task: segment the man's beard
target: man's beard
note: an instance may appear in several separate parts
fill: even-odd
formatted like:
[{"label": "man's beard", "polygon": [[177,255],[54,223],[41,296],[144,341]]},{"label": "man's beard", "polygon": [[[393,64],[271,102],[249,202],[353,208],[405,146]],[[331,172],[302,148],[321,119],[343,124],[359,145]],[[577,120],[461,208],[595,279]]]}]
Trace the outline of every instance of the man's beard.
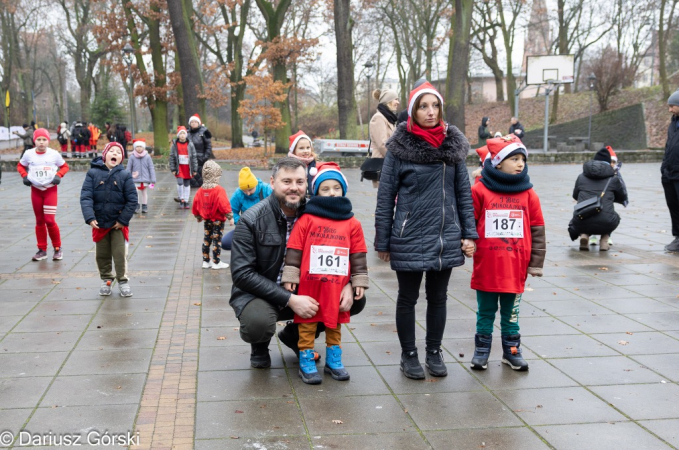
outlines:
[{"label": "man's beard", "polygon": [[286,201],[286,194],[280,195],[279,194],[274,192],[274,194],[279,203],[292,210],[296,210],[300,207],[301,203],[302,195],[298,193],[300,200],[296,202],[292,202]]}]

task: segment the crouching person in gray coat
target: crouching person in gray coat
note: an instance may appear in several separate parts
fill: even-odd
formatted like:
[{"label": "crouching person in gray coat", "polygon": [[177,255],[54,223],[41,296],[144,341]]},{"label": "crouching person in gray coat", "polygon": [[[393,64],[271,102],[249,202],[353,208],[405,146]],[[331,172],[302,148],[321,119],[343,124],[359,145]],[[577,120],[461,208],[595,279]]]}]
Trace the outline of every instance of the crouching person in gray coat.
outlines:
[{"label": "crouching person in gray coat", "polygon": [[422,379],[426,376],[418,358],[415,335],[415,309],[423,276],[426,272],[426,366],[432,376],[447,376],[447,370],[442,357],[441,344],[446,322],[446,304],[448,284],[453,267],[464,265],[464,255],[471,256],[475,248],[474,239],[478,238],[469,178],[465,162],[469,147],[468,139],[455,127],[443,122],[443,101],[441,96],[428,82],[410,92],[408,123],[400,124],[386,144],[388,150],[383,166],[378,193],[375,217],[376,236],[375,247],[383,261],[390,261],[392,270],[396,271],[399,287],[396,308],[396,326],[402,350],[401,369],[407,378]]},{"label": "crouching person in gray coat", "polygon": [[[318,310],[318,302],[310,297],[289,292],[280,286],[287,241],[297,219],[303,211],[307,189],[306,164],[298,159],[286,157],[279,160],[273,169],[271,180],[273,194],[253,206],[243,213],[235,228],[231,251],[231,273],[233,282],[230,302],[240,323],[240,335],[243,340],[251,344],[251,355],[250,360],[252,368],[267,368],[271,366],[269,344],[276,330],[276,321],[290,320],[278,336],[282,343],[289,347],[299,356],[297,324],[291,322],[294,313],[303,318],[312,318]],[[365,297],[354,301],[352,285],[348,283],[342,291],[340,298],[340,311],[350,311],[351,316],[357,314],[365,307]],[[317,334],[323,329],[319,323]]]}]

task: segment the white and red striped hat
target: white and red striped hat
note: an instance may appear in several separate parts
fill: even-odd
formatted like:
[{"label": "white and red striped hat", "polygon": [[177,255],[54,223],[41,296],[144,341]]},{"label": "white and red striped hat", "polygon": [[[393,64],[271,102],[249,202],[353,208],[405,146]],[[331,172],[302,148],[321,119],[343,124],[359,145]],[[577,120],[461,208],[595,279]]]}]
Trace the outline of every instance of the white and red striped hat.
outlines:
[{"label": "white and red striped hat", "polygon": [[436,96],[439,100],[441,109],[443,106],[443,97],[429,82],[425,82],[410,92],[408,107],[408,116],[412,118],[413,110],[416,100],[423,95],[428,94],[432,94]]},{"label": "white and red striped hat", "polygon": [[198,125],[202,125],[202,122],[198,114],[195,114],[189,118],[188,123],[190,125],[192,121],[196,121],[200,124]]},{"label": "white and red striped hat", "polygon": [[294,152],[295,148],[298,143],[300,139],[307,139],[311,144],[312,140],[301,130],[298,131],[298,132],[290,136],[289,137],[289,156],[290,156],[295,153]]},{"label": "white and red striped hat", "polygon": [[485,159],[490,159],[493,167],[495,167],[511,154],[520,153],[524,155],[527,159],[528,152],[522,141],[517,136],[512,134],[498,138],[487,139],[486,144],[488,148],[488,153]]},{"label": "white and red striped hat", "polygon": [[330,179],[337,180],[342,185],[343,191],[343,195],[346,195],[348,189],[348,185],[346,177],[342,173],[338,164],[334,162],[319,162],[317,165],[317,173],[313,178],[311,184],[311,190],[313,195],[317,195],[321,183],[326,180]]},{"label": "white and red striped hat", "polygon": [[133,148],[139,147],[146,148],[146,143],[145,139],[134,139],[133,142]]}]

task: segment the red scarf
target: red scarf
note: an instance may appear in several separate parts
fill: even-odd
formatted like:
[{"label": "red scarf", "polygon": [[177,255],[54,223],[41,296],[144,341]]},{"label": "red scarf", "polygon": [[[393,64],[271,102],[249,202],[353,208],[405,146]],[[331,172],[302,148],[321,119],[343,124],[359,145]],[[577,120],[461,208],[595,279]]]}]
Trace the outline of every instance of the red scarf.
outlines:
[{"label": "red scarf", "polygon": [[[102,240],[113,228],[104,228],[94,229],[93,227],[92,231],[93,241],[96,243]],[[129,242],[129,227],[125,226],[121,229],[126,242]]]},{"label": "red scarf", "polygon": [[419,126],[413,121],[409,117],[408,122],[408,127],[410,132],[424,140],[436,148],[439,148],[442,144],[444,140],[445,136],[445,131],[443,125],[441,124],[429,129],[424,129]]}]

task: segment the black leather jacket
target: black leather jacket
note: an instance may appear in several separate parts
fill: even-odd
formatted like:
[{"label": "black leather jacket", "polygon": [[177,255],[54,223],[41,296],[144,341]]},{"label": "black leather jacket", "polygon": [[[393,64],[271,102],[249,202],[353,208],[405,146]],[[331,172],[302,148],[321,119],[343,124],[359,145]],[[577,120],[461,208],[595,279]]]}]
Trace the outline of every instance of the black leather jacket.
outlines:
[{"label": "black leather jacket", "polygon": [[229,302],[238,318],[246,305],[255,298],[261,298],[282,309],[287,305],[291,294],[276,283],[285,256],[287,222],[283,216],[279,202],[273,194],[266,198],[243,213],[235,228],[231,252],[231,271],[233,284]]}]

